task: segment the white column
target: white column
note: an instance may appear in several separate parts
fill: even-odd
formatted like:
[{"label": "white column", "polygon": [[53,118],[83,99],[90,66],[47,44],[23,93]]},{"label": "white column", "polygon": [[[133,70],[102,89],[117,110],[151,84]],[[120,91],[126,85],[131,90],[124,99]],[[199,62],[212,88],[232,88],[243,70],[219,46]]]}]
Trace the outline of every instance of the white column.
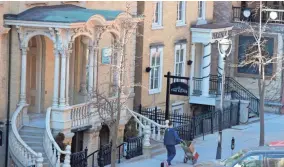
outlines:
[{"label": "white column", "polygon": [[87,93],[86,72],[86,67],[88,66],[86,66],[88,54],[88,47],[89,39],[87,37],[83,37],[81,41],[82,41],[83,45],[83,56],[81,57],[82,63],[81,69],[80,86],[80,92],[84,95],[88,94]]},{"label": "white column", "polygon": [[91,92],[94,87],[93,88],[94,82],[93,84],[94,76],[94,48],[91,46],[89,46],[89,66],[88,70],[89,70],[88,87],[88,91]]},{"label": "white column", "polygon": [[66,106],[69,106],[69,76],[70,72],[69,70],[70,64],[70,60],[71,52],[69,49],[68,52],[66,56],[66,82],[65,80],[66,88],[65,94],[66,100]]},{"label": "white column", "polygon": [[202,84],[202,95],[205,96],[209,96],[209,88],[210,80],[209,82],[210,77],[211,61],[211,43],[207,43],[209,44],[203,44],[204,48],[202,62],[202,75],[203,79]]},{"label": "white column", "polygon": [[224,61],[221,54],[219,52],[218,63],[218,76],[222,76],[224,68]]},{"label": "white column", "polygon": [[94,65],[93,69],[94,73],[93,84],[93,89],[96,90],[97,86],[97,72],[98,68],[97,70],[98,64],[98,60],[97,62],[98,59],[99,47],[95,45],[94,48],[94,61],[93,59]]},{"label": "white column", "polygon": [[59,62],[60,62],[58,50],[54,49],[55,62],[54,73],[54,83],[53,98],[53,102],[52,106],[54,107],[58,107],[58,103],[59,87]]},{"label": "white column", "polygon": [[192,95],[194,86],[194,82],[193,79],[195,75],[194,76],[195,72],[195,43],[192,43],[191,46],[191,58],[192,62],[191,67],[190,82],[190,95]]},{"label": "white column", "polygon": [[61,70],[60,85],[60,92],[59,107],[65,107],[65,101],[66,103],[65,96],[66,82],[65,84],[66,80],[66,53],[67,55],[66,51],[62,51],[64,52],[61,52]]},{"label": "white column", "polygon": [[26,71],[27,61],[27,48],[21,48],[22,55],[21,68],[21,83],[20,98],[20,104],[26,104],[26,73],[27,69]]}]

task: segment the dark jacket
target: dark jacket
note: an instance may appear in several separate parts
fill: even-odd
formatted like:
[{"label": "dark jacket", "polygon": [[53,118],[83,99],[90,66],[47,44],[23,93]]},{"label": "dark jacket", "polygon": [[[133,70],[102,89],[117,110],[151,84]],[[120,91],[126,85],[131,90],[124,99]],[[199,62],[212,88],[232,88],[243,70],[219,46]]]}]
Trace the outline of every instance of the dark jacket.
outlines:
[{"label": "dark jacket", "polygon": [[175,129],[173,128],[168,128],[165,130],[164,141],[164,145],[176,145],[180,143],[182,141],[179,137]]}]

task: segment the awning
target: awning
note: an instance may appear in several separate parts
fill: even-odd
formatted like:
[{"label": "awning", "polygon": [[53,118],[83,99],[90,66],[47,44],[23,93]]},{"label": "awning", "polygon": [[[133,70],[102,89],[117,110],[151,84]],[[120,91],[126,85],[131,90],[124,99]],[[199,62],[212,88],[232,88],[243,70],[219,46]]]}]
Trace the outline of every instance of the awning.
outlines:
[{"label": "awning", "polygon": [[209,23],[211,24],[197,25],[192,25],[192,27],[190,29],[192,33],[192,42],[195,43],[212,43],[221,39],[225,36],[230,36],[232,32],[233,25],[229,23],[225,24],[221,24]]},{"label": "awning", "polygon": [[16,15],[12,14],[6,14],[4,17],[5,20],[17,20],[26,21],[47,22],[74,23],[87,22],[93,15],[98,15],[102,16],[105,20],[109,21],[114,20],[119,14],[123,13],[123,11],[113,10],[100,10],[88,9],[81,7],[69,4],[64,4],[66,5],[43,6],[34,7]]}]

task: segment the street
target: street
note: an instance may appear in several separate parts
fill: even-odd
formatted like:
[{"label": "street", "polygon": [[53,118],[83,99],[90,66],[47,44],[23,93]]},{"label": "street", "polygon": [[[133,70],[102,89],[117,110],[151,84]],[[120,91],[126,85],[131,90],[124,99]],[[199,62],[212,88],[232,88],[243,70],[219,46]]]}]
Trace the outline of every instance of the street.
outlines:
[{"label": "street", "polygon": [[[255,122],[248,125],[241,125],[234,127],[231,129],[227,129],[223,131],[222,157],[223,160],[228,157],[233,153],[237,152],[241,149],[255,147],[257,147],[259,143],[259,122]],[[206,135],[203,141],[203,137],[200,137],[194,140],[195,147],[200,156],[198,162],[210,161],[215,159],[218,139],[218,134],[217,132],[213,134]],[[280,140],[284,140],[284,116],[272,114],[265,114],[265,143],[269,143],[271,141]],[[127,162],[117,165],[120,167],[156,167],[160,166],[160,163],[166,159],[166,151],[165,153],[154,157],[151,159],[147,159],[139,161],[128,163]],[[178,167],[185,167],[192,166],[190,161],[186,164],[183,163],[183,159],[184,155],[183,151],[180,146],[176,146],[177,150],[176,156],[172,162],[172,165]],[[235,139],[235,149],[232,153],[231,148],[231,140],[233,136]]]}]

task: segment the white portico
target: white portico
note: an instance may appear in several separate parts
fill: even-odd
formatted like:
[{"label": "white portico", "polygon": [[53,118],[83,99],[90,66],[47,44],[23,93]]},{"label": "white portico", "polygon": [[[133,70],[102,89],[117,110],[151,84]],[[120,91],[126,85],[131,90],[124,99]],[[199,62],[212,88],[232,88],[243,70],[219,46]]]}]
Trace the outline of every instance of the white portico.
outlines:
[{"label": "white portico", "polygon": [[[212,73],[218,75],[222,75],[224,67],[223,62],[219,53],[214,53],[217,55],[212,55],[213,46],[215,42],[221,39],[225,36],[230,34],[232,30],[232,26],[228,24],[206,24],[200,25],[192,26],[191,30],[192,36],[191,54],[193,62],[191,66],[191,73],[190,94],[190,98],[189,102],[195,104],[211,105],[215,105],[215,99],[218,94],[218,89],[217,76],[212,75]],[[213,61],[214,56],[219,56],[214,58],[219,60],[217,62]]]},{"label": "white portico", "polygon": [[[56,5],[54,6],[35,7],[16,15],[12,14],[6,14],[4,18],[5,25],[12,26],[11,30],[18,36],[19,46],[12,46],[20,49],[20,54],[11,54],[17,57],[21,62],[19,67],[13,66],[15,69],[19,68],[20,88],[17,108],[14,112],[11,121],[12,129],[10,135],[11,140],[9,147],[11,156],[16,166],[30,166],[34,165],[40,167],[46,163],[50,166],[58,166],[62,163],[66,166],[70,166],[70,160],[71,148],[69,144],[64,151],[55,143],[53,135],[61,132],[65,134],[65,141],[70,144],[74,134],[72,130],[86,129],[99,125],[101,120],[95,120],[90,117],[92,111],[88,109],[87,97],[98,85],[99,57],[103,47],[108,47],[119,46],[121,39],[121,24],[124,18],[136,22],[129,13],[116,10],[98,10],[88,9],[72,5]],[[34,149],[33,145],[26,144],[24,139],[22,139],[20,131],[30,126],[34,115],[41,115],[35,118],[37,124],[34,124],[40,133],[38,141],[43,142],[42,147],[39,151]],[[59,161],[61,153],[65,155],[64,163]],[[114,49],[115,54],[119,55],[119,49]],[[111,65],[105,65],[104,70]],[[94,145],[91,142],[86,144]],[[93,148],[89,147],[91,152]]]}]

